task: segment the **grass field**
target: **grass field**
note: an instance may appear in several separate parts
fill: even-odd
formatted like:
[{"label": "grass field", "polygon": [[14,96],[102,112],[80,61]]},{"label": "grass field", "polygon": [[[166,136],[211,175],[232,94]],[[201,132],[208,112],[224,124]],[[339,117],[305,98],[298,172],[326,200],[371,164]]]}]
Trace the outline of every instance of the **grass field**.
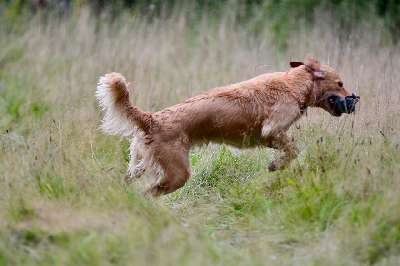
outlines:
[{"label": "grass field", "polygon": [[[0,34],[0,48],[0,265],[370,265],[400,265],[400,46],[384,44],[379,37],[379,27],[372,25],[359,25],[347,39],[331,20],[321,17],[313,28],[300,31],[290,37],[287,51],[278,51],[268,30],[256,36],[245,27],[233,22],[229,14],[215,21],[203,16],[194,27],[179,13],[167,19],[150,21],[138,18],[122,17],[109,24],[107,18],[95,18],[84,10],[69,19],[52,19],[50,24],[34,18],[24,29]],[[98,130],[100,115],[94,95],[97,80],[100,75],[112,71],[121,72],[130,80],[134,103],[146,110],[158,110],[206,89],[242,80],[266,72],[287,70],[289,60],[300,60],[310,54],[338,69],[347,87],[362,97],[356,114],[334,118],[320,110],[310,110],[290,131],[302,152],[287,170],[271,173],[265,169],[275,155],[274,150],[262,149],[232,151],[229,147],[209,145],[191,151],[192,179],[183,189],[159,199],[145,199],[141,193],[148,178],[128,186],[121,182],[127,166],[128,142],[122,138],[105,136]]]}]

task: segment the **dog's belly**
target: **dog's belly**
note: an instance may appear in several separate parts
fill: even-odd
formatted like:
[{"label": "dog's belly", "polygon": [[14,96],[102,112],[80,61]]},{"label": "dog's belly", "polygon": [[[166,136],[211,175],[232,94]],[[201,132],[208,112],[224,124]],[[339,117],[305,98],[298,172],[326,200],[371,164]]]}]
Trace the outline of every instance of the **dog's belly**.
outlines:
[{"label": "dog's belly", "polygon": [[223,143],[231,145],[237,147],[241,148],[246,147],[252,147],[257,146],[261,144],[261,122],[257,122],[246,119],[241,120],[235,120],[225,124],[211,122],[202,124],[201,127],[196,127],[199,129],[190,135],[193,143],[207,143],[211,142],[216,143]]},{"label": "dog's belly", "polygon": [[255,147],[261,145],[261,139],[259,135],[255,135],[251,136],[245,135],[245,136],[225,137],[215,137],[208,140],[209,139],[204,139],[203,143],[207,143],[211,142],[221,144],[227,144],[236,147],[240,148],[244,148]]}]

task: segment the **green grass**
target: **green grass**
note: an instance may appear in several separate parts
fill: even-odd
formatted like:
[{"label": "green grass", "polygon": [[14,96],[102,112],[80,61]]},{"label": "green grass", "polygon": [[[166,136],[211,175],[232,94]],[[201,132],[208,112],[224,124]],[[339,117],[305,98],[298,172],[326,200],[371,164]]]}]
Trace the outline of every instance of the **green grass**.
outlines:
[{"label": "green grass", "polygon": [[[336,32],[322,24],[306,34],[302,32],[290,39],[287,53],[276,58],[273,46],[266,42],[271,35],[255,37],[242,27],[232,28],[228,18],[210,22],[205,18],[195,30],[184,23],[184,16],[177,15],[160,23],[141,20],[122,19],[114,25],[103,25],[84,11],[72,21],[56,21],[46,24],[35,20],[19,34],[1,32],[0,52],[0,265],[398,265],[400,258],[400,135],[398,75],[400,56],[398,46],[383,46],[368,35],[358,35],[363,41],[339,42]],[[287,61],[301,58],[310,51],[339,69],[347,87],[361,95],[360,108],[355,115],[333,118],[319,110],[311,110],[290,131],[301,151],[299,156],[286,170],[270,173],[265,169],[277,154],[271,150],[260,148],[238,152],[225,145],[210,145],[193,149],[190,154],[192,177],[184,187],[176,192],[158,199],[144,198],[141,192],[152,177],[146,176],[130,185],[121,182],[127,167],[129,142],[118,137],[105,136],[98,129],[101,117],[95,101],[94,93],[97,77],[112,70],[123,72],[133,84],[131,92],[136,103],[145,110],[155,110],[174,103],[207,88],[251,77],[262,72],[287,69]],[[354,32],[363,32],[361,27]]]},{"label": "green grass", "polygon": [[[327,231],[341,238],[340,248],[356,263],[375,263],[384,258],[398,254],[400,242],[399,195],[385,195],[385,191],[390,191],[393,180],[376,188],[368,188],[367,184],[359,183],[365,170],[354,162],[344,164],[348,159],[331,147],[338,147],[339,141],[333,136],[328,143],[313,144],[303,151],[304,161],[295,163],[288,169],[274,174],[268,173],[265,169],[269,159],[265,151],[249,151],[236,156],[226,147],[214,148],[213,152],[203,149],[193,152],[192,157],[194,174],[188,185],[176,193],[156,201],[143,198],[132,186],[128,187],[118,180],[119,175],[86,180],[87,184],[78,185],[67,177],[55,176],[39,176],[24,181],[24,186],[10,187],[2,207],[8,215],[4,216],[0,249],[4,264],[29,265],[65,264],[69,265],[144,264],[180,265],[193,264],[263,264],[269,258],[271,263],[290,263],[289,257],[300,247],[311,248],[314,241],[330,241],[320,239]],[[382,172],[398,168],[400,157],[396,156],[382,167]],[[373,157],[392,152],[392,146],[378,143],[373,146],[380,151]],[[324,263],[322,254],[315,253],[308,263],[317,263],[319,255]],[[279,241],[268,243],[270,237],[279,237]],[[267,250],[259,257],[259,252],[265,248]],[[353,156],[357,156],[360,151],[355,150]],[[394,208],[386,208],[387,203]]]}]

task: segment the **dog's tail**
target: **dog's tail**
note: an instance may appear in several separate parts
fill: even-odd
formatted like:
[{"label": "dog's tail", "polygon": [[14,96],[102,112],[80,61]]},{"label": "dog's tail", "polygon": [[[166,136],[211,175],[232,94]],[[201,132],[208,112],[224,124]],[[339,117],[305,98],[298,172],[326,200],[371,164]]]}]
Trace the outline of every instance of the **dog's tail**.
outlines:
[{"label": "dog's tail", "polygon": [[102,121],[101,128],[104,132],[113,135],[117,135],[128,136],[132,134],[135,126],[147,133],[150,127],[152,119],[151,113],[145,112],[130,103],[129,98],[128,85],[124,77],[118,73],[110,73],[103,76],[99,79],[96,91],[96,96],[100,106],[104,112],[104,117]]}]

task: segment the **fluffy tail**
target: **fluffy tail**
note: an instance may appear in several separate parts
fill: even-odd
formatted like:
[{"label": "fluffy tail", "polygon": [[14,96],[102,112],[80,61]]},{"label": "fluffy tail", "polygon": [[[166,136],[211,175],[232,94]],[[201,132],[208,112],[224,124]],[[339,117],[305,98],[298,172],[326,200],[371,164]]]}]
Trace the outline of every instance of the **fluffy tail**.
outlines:
[{"label": "fluffy tail", "polygon": [[104,112],[104,117],[102,121],[101,128],[104,132],[113,135],[118,135],[127,136],[132,135],[135,126],[144,131],[144,132],[148,132],[152,119],[151,114],[143,111],[137,107],[132,105],[129,100],[129,93],[127,87],[127,83],[124,77],[118,73],[110,73],[100,77],[96,91],[96,96],[100,106]]}]

